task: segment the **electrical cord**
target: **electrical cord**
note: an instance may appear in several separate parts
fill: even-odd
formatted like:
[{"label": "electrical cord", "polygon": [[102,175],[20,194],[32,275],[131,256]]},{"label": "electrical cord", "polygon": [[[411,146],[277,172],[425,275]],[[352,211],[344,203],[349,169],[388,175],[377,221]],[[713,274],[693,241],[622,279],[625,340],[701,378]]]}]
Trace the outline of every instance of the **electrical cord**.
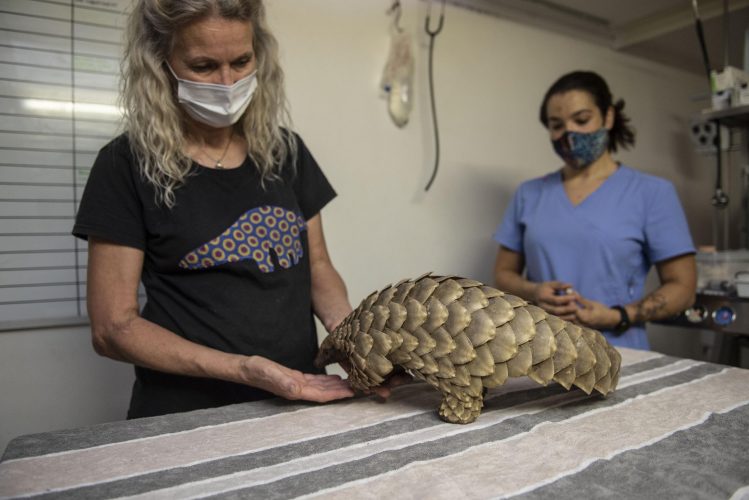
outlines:
[{"label": "electrical cord", "polygon": [[715,138],[717,166],[715,191],[711,201],[713,206],[719,209],[722,209],[727,207],[729,203],[729,198],[722,188],[722,156],[720,134],[720,126],[718,121],[718,132],[716,140]]},{"label": "electrical cord", "polygon": [[434,88],[433,65],[433,59],[434,45],[436,37],[442,30],[444,22],[444,18],[445,0],[442,0],[442,7],[439,20],[436,29],[432,31],[430,22],[431,6],[432,2],[430,1],[425,23],[425,31],[430,38],[428,62],[428,75],[433,126],[435,141],[435,162],[432,174],[425,188],[427,192],[432,185],[437,175],[440,157],[440,148],[438,122],[436,108]]},{"label": "electrical cord", "polygon": [[697,0],[692,0],[693,14],[694,12],[696,30],[701,49],[702,56],[705,67],[710,89],[712,92],[712,87],[711,66],[706,46],[702,22],[699,13]]},{"label": "electrical cord", "polygon": [[[716,180],[715,191],[711,201],[713,206],[719,209],[727,207],[729,203],[729,198],[722,188],[722,162],[721,139],[721,129],[719,120],[713,120],[716,126],[717,133],[714,142],[716,150]],[[712,79],[712,70],[707,50],[703,28],[699,13],[697,0],[692,0],[692,4],[695,21],[696,30],[708,79],[709,89],[711,95],[713,90]]]}]

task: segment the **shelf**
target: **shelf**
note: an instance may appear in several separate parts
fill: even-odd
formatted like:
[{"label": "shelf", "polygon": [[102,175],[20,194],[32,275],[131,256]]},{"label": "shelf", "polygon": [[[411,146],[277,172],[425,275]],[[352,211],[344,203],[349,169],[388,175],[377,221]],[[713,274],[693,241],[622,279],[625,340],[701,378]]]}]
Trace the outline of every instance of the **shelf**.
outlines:
[{"label": "shelf", "polygon": [[749,126],[749,104],[744,104],[746,105],[735,106],[726,109],[716,110],[705,110],[700,114],[702,120],[719,120],[721,125],[732,127],[745,127]]}]

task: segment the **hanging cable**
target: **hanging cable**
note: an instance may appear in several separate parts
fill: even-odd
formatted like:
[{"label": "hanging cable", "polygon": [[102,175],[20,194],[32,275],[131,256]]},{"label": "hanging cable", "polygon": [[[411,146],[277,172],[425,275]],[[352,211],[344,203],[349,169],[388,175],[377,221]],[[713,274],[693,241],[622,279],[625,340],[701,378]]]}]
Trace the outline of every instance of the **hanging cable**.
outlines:
[{"label": "hanging cable", "polygon": [[446,0],[442,0],[442,5],[439,20],[436,29],[431,30],[431,11],[432,1],[430,0],[425,23],[425,31],[430,38],[428,64],[428,75],[432,116],[435,141],[435,162],[432,174],[425,188],[425,192],[429,190],[436,177],[438,169],[440,156],[440,149],[438,125],[434,92],[433,59],[434,45],[436,37],[442,30],[444,22],[444,13]]},{"label": "hanging cable", "polygon": [[711,93],[712,91],[712,81],[711,70],[712,70],[709,58],[705,40],[702,22],[699,13],[697,0],[692,0],[692,4],[696,30],[706,72]]},{"label": "hanging cable", "polygon": [[[729,198],[722,188],[722,174],[723,170],[722,163],[721,135],[720,120],[715,120],[717,128],[717,133],[715,137],[715,142],[717,158],[717,168],[715,193],[712,199],[712,204],[716,207],[721,209],[727,207],[729,203]],[[724,69],[728,64],[728,49],[727,45],[728,35],[728,9],[727,0],[724,0],[723,21],[723,33],[724,65]]]},{"label": "hanging cable", "polygon": [[[721,129],[720,120],[716,119],[712,121],[715,123],[717,132],[713,142],[716,149],[716,181],[714,194],[711,201],[715,208],[722,209],[728,206],[729,202],[729,198],[722,188],[722,162],[721,139]],[[705,40],[702,22],[699,13],[697,0],[692,0],[692,5],[695,21],[695,25],[698,38],[707,75],[709,87],[709,92],[712,97],[713,90],[712,75],[712,71]],[[724,17],[727,17],[727,11],[724,11]]]},{"label": "hanging cable", "polygon": [[720,126],[718,123],[718,133],[715,140],[716,154],[717,161],[716,170],[716,180],[715,191],[711,201],[714,206],[719,209],[722,209],[727,207],[729,203],[729,198],[722,188],[722,160],[721,141]]}]

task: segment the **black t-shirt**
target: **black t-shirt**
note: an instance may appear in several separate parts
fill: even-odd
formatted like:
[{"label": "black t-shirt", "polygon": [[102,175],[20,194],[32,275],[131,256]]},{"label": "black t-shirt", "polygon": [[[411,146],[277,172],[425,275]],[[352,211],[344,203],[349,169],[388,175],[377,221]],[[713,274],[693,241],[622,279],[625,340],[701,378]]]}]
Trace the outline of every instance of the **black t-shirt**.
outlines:
[{"label": "black t-shirt", "polygon": [[[215,170],[194,165],[186,183],[175,189],[176,205],[171,209],[155,201],[155,190],[140,173],[125,134],[103,147],[94,163],[81,202],[72,234],[81,238],[95,237],[143,250],[144,264],[141,278],[147,295],[141,316],[191,341],[226,352],[264,356],[292,369],[319,373],[312,363],[318,348],[310,296],[311,285],[306,221],[318,213],[336,194],[303,142],[297,135],[299,150],[295,166],[288,159],[278,181],[267,181],[262,188],[258,170],[249,157],[237,169]],[[177,376],[138,367],[128,418],[133,418],[210,407],[270,397],[268,393],[243,385],[214,380]]]}]

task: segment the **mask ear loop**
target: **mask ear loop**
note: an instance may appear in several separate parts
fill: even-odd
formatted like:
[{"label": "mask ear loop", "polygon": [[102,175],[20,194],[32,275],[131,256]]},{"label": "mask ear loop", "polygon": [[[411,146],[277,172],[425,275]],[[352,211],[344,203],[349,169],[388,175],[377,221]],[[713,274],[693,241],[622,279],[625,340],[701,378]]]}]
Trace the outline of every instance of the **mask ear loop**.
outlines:
[{"label": "mask ear loop", "polygon": [[168,61],[165,60],[164,63],[172,77],[175,83],[180,81],[180,78],[178,77]]}]

